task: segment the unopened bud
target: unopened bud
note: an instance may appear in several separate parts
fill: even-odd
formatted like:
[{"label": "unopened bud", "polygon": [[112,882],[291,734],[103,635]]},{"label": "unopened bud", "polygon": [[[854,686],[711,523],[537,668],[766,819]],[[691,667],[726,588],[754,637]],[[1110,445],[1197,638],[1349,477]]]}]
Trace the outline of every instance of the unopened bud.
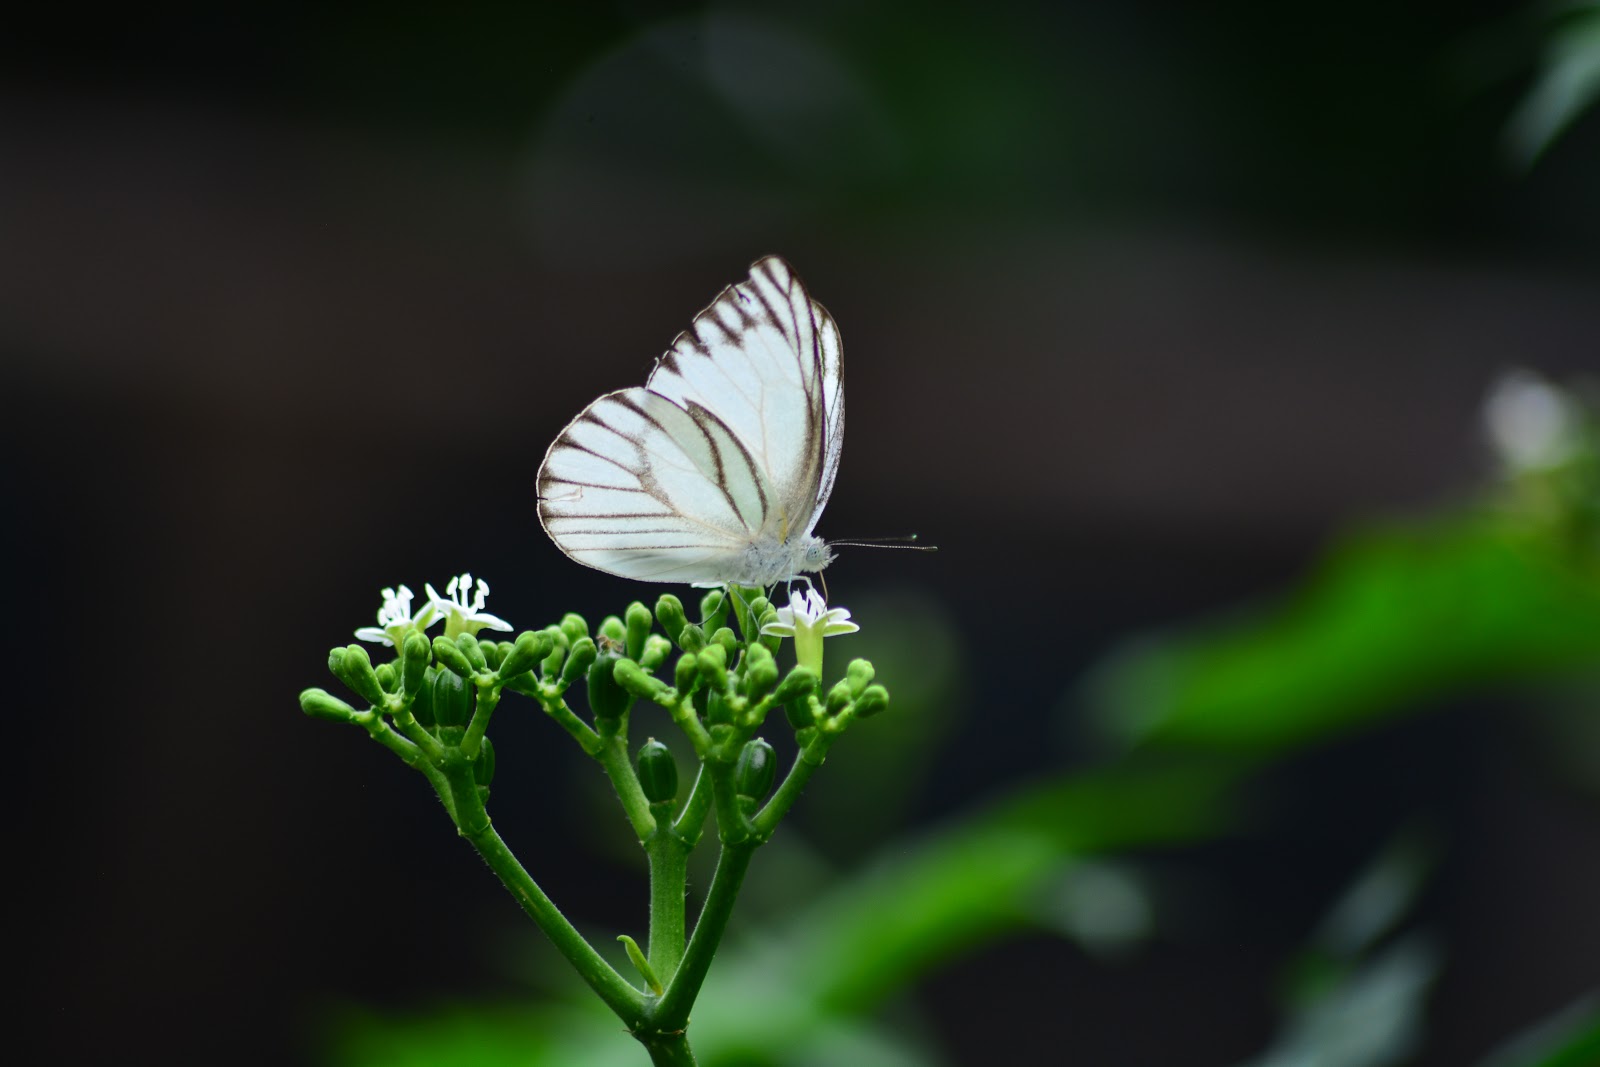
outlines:
[{"label": "unopened bud", "polygon": [[455,641],[442,635],[433,639],[433,651],[439,662],[450,671],[464,678],[473,676],[474,669],[470,661]]},{"label": "unopened bud", "polygon": [[482,671],[487,669],[487,658],[480,647],[476,636],[470,633],[463,632],[456,637],[457,646],[475,671]]},{"label": "unopened bud", "polygon": [[678,768],[672,753],[665,744],[651,738],[640,748],[637,758],[637,768],[640,785],[645,796],[651,804],[666,804],[675,800],[678,792]]},{"label": "unopened bud", "polygon": [[351,644],[344,649],[343,655],[337,657],[330,652],[330,667],[334,668],[336,674],[353,691],[374,706],[382,706],[386,703],[383,689],[377,678],[366,650],[359,645]]},{"label": "unopened bud", "polygon": [[663,594],[656,603],[655,616],[667,638],[675,644],[680,644],[680,635],[687,622],[685,611],[679,598],[671,594]]},{"label": "unopened bud", "polygon": [[881,685],[869,685],[860,695],[855,698],[854,705],[855,715],[860,718],[868,718],[881,712],[887,708],[889,703],[889,695],[886,689]]},{"label": "unopened bud", "polygon": [[[617,658],[612,671],[616,683],[633,696],[644,699],[653,700],[667,692],[670,687],[644,670],[639,664],[624,658]],[[600,670],[598,662],[595,669]]]},{"label": "unopened bud", "polygon": [[341,722],[354,722],[357,714],[356,709],[320,688],[309,688],[301,692],[299,699],[303,711],[310,717]]},{"label": "unopened bud", "polygon": [[852,697],[859,697],[863,690],[872,682],[875,672],[871,662],[859,658],[852,661],[847,668],[847,680]]},{"label": "unopened bud", "polygon": [[475,695],[473,689],[461,675],[452,670],[439,670],[434,673],[432,709],[436,724],[440,727],[463,727],[471,720]]},{"label": "unopened bud", "polygon": [[640,665],[648,672],[653,673],[665,662],[672,650],[672,643],[659,634],[651,634],[646,637],[641,654],[637,659]]},{"label": "unopened bud", "polygon": [[780,679],[780,671],[770,652],[759,644],[751,646],[747,652],[744,670],[745,693],[752,701],[758,701],[774,690]]},{"label": "unopened bud", "polygon": [[713,644],[700,651],[697,657],[700,674],[707,687],[718,694],[724,692],[727,686],[726,653],[721,644]]},{"label": "unopened bud", "polygon": [[568,639],[569,645],[575,645],[582,638],[588,636],[589,632],[587,622],[582,616],[575,613],[567,613],[560,622],[559,627]]},{"label": "unopened bud", "polygon": [[639,662],[643,656],[646,640],[650,634],[653,622],[651,611],[640,602],[633,602],[627,608],[625,614],[625,643],[627,656]]},{"label": "unopened bud", "polygon": [[776,759],[772,746],[763,739],[757,738],[748,742],[740,752],[734,771],[735,792],[740,796],[757,802],[765,797],[771,788],[776,773]]},{"label": "unopened bud", "polygon": [[426,670],[429,666],[431,655],[431,646],[426,637],[414,630],[405,637],[401,650],[402,678],[402,690],[408,695],[414,695],[420,691]]},{"label": "unopened bud", "polygon": [[380,686],[386,694],[395,692],[398,684],[398,676],[392,663],[383,663],[374,666],[374,673]]},{"label": "unopened bud", "polygon": [[637,666],[611,653],[602,653],[595,658],[588,672],[588,698],[592,712],[597,722],[602,720],[615,724],[631,708],[633,695],[617,681],[615,669],[619,664],[626,663]]},{"label": "unopened bud", "polygon": [[704,631],[699,625],[688,623],[680,630],[679,646],[687,653],[695,654],[703,650],[708,644]]},{"label": "unopened bud", "polygon": [[595,642],[590,637],[582,637],[575,641],[567,656],[566,662],[562,669],[560,681],[563,688],[570,686],[579,677],[585,674],[596,659],[598,652]]},{"label": "unopened bud", "polygon": [[555,643],[547,631],[523,631],[510,646],[498,668],[499,677],[505,681],[527,672],[549,655]]}]

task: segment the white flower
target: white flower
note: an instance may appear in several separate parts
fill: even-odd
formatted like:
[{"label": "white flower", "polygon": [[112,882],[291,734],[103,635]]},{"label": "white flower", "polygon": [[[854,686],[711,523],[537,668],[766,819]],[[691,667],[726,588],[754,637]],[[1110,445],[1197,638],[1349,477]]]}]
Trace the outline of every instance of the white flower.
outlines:
[{"label": "white flower", "polygon": [[1484,419],[1490,439],[1506,466],[1513,472],[1522,472],[1559,466],[1571,457],[1579,446],[1580,414],[1574,398],[1535,373],[1520,369],[1504,373],[1493,386],[1484,406]]},{"label": "white flower", "polygon": [[464,632],[474,634],[485,628],[501,631],[512,631],[511,624],[483,610],[489,590],[487,583],[479,578],[475,586],[469,572],[451,579],[447,585],[445,597],[441,597],[430,584],[424,586],[433,607],[443,615],[446,621],[445,636],[452,639]]},{"label": "white flower", "polygon": [[414,595],[410,589],[402,584],[397,589],[387,588],[382,589],[383,603],[376,615],[380,626],[359,628],[353,633],[359,640],[380,643],[386,646],[396,646],[402,641],[408,631],[414,629],[421,632],[434,621],[438,610],[432,602],[425,603],[413,617],[410,608]]},{"label": "white flower", "polygon": [[804,594],[791,591],[789,606],[777,609],[777,619],[761,627],[761,634],[794,638],[797,662],[821,674],[823,659],[823,641],[825,637],[855,632],[861,628],[850,620],[850,611],[844,607],[829,608],[813,588],[808,588]]}]

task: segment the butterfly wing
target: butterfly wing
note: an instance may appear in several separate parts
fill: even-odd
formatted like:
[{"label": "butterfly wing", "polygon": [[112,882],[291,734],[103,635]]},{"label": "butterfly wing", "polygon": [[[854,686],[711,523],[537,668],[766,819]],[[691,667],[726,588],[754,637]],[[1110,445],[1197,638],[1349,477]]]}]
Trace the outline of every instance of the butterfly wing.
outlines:
[{"label": "butterfly wing", "polygon": [[754,263],[748,281],[726,288],[675,341],[648,380],[647,388],[683,406],[698,404],[714,410],[743,443],[776,492],[757,530],[782,540],[811,531],[832,489],[843,440],[842,348],[837,325],[783,260],[771,255]]},{"label": "butterfly wing", "polygon": [[782,260],[770,256],[753,265],[749,280],[724,290],[659,361],[646,386],[605,395],[586,408],[550,446],[539,475],[540,519],[558,547],[578,562],[617,575],[644,580],[718,584],[746,578],[751,545],[783,543],[798,534],[809,534],[833,485],[842,434],[841,352],[837,328]]}]

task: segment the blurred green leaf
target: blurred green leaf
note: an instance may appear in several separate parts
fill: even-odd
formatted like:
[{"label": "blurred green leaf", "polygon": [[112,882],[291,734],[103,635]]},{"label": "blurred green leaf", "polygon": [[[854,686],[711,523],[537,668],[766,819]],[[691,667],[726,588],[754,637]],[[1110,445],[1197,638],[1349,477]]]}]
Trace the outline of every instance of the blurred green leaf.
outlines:
[{"label": "blurred green leaf", "polygon": [[1571,124],[1600,98],[1600,3],[1593,0],[1574,0],[1561,6],[1541,57],[1539,74],[1510,121],[1506,134],[1508,148],[1515,161],[1524,167],[1532,165]]},{"label": "blurred green leaf", "polygon": [[1600,664],[1600,578],[1583,561],[1489,519],[1367,532],[1339,544],[1290,605],[1257,611],[1239,619],[1136,644],[1121,651],[1089,682],[1089,698],[1104,727],[1127,742],[1157,740],[1265,755],[1326,737],[1468,687],[1572,673]]},{"label": "blurred green leaf", "polygon": [[1483,1060],[1478,1067],[1591,1067],[1600,1061],[1600,991],[1591,993],[1559,1013],[1518,1036]]}]

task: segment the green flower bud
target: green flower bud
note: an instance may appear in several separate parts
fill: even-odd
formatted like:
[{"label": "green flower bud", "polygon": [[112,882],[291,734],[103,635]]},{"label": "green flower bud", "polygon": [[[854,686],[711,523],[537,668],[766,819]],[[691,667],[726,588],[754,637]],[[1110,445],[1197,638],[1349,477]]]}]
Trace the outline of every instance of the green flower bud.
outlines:
[{"label": "green flower bud", "polygon": [[696,655],[687,652],[677,660],[674,672],[674,686],[680,694],[688,694],[693,690],[698,680],[698,661]]},{"label": "green flower bud", "polygon": [[621,618],[613,615],[604,617],[597,631],[597,639],[602,636],[617,646],[618,654],[624,653],[626,647],[627,633],[626,628]]},{"label": "green flower bud", "polygon": [[439,670],[434,673],[432,699],[433,718],[439,727],[465,727],[471,718],[474,706],[474,690],[461,675],[452,670]]},{"label": "green flower bud", "polygon": [[616,668],[620,664],[628,664],[637,669],[638,664],[610,653],[600,653],[589,668],[589,710],[595,714],[595,721],[605,720],[612,724],[620,720],[634,704],[634,696],[616,680]]},{"label": "green flower bud", "polygon": [[425,672],[431,661],[431,646],[426,637],[415,631],[410,631],[404,640],[401,651],[402,677],[402,691],[409,695],[418,694],[421,688]]},{"label": "green flower bud", "polygon": [[665,638],[658,634],[650,634],[645,638],[641,654],[638,658],[639,665],[651,674],[655,671],[666,661],[672,650],[672,643]]},{"label": "green flower bud", "polygon": [[498,669],[500,679],[511,679],[530,670],[549,655],[556,644],[547,631],[523,631],[516,639],[504,656]]},{"label": "green flower bud", "polygon": [[424,668],[422,676],[417,685],[415,698],[411,704],[410,711],[416,721],[426,729],[431,729],[437,724],[433,708],[434,675],[441,672],[430,666]]},{"label": "green flower bud", "polygon": [[344,646],[337,646],[330,650],[327,663],[330,672],[342,680],[343,660],[348,648]]},{"label": "green flower bud", "polygon": [[[374,706],[382,707],[386,703],[383,689],[377,678],[366,650],[360,645],[352,644],[345,647],[342,657],[337,658],[336,674],[350,689]],[[335,656],[330,652],[330,668],[335,666]]]},{"label": "green flower bud", "polygon": [[590,637],[581,637],[573,644],[561,673],[560,683],[563,688],[570,686],[579,677],[586,673],[594,662],[598,654],[596,643]]},{"label": "green flower bud", "polygon": [[671,594],[663,594],[657,601],[655,612],[656,618],[667,638],[675,644],[680,644],[680,634],[687,621],[683,606],[679,598]]},{"label": "green flower bud", "polygon": [[498,671],[499,667],[512,646],[510,642],[480,641],[479,646],[486,659],[487,669],[491,671]]},{"label": "green flower bud", "polygon": [[754,642],[759,635],[760,620],[769,603],[766,597],[760,594],[759,590],[736,590],[731,599],[734,617],[740,635],[745,643]]},{"label": "green flower bud", "polygon": [[559,627],[568,639],[569,645],[575,645],[582,638],[588,636],[589,632],[587,624],[583,617],[575,613],[567,613],[560,622]]},{"label": "green flower bud", "polygon": [[392,663],[384,663],[374,666],[374,673],[380,686],[386,694],[396,692],[398,681],[398,676]]},{"label": "green flower bud", "polygon": [[442,665],[463,678],[471,677],[474,672],[472,664],[455,641],[442,635],[433,639],[433,649],[435,656]]},{"label": "green flower bud", "polygon": [[855,715],[860,718],[867,718],[879,713],[887,708],[889,701],[889,695],[886,689],[881,685],[870,685],[854,700],[854,707]]},{"label": "green flower bud", "polygon": [[728,600],[721,589],[714,589],[705,594],[701,602],[701,627],[707,631],[714,631],[725,623],[729,608]]},{"label": "green flower bud", "polygon": [[780,671],[770,652],[758,644],[750,647],[746,654],[744,670],[745,693],[753,701],[758,701],[774,690],[780,679]]},{"label": "green flower bud", "polygon": [[356,709],[320,688],[309,688],[301,692],[299,699],[303,712],[311,717],[341,722],[353,722],[357,714]]},{"label": "green flower bud", "polygon": [[558,676],[572,643],[561,628],[557,626],[552,626],[543,631],[551,637],[552,648],[541,664],[541,677],[547,679]]},{"label": "green flower bud", "polygon": [[650,804],[668,804],[676,800],[679,785],[677,765],[669,747],[651,737],[639,750],[636,763],[640,786]]},{"label": "green flower bud", "polygon": [[588,696],[591,710],[597,722],[603,720],[613,724],[619,721],[633,705],[633,695],[618,682],[615,668],[622,663],[638,666],[611,653],[601,653],[594,660],[588,672]]},{"label": "green flower bud", "polygon": [[[648,673],[638,664],[626,658],[616,658],[612,672],[616,683],[629,693],[636,697],[652,701],[669,691],[670,687]],[[601,669],[599,662],[591,672],[591,679],[594,672]]]},{"label": "green flower bud", "polygon": [[851,701],[850,686],[848,680],[841,680],[830,689],[826,697],[825,704],[826,713],[830,716],[838,715]]},{"label": "green flower bud", "polygon": [[680,632],[679,645],[685,652],[693,654],[699,652],[705,648],[708,643],[703,629],[698,625],[690,623],[684,626]]},{"label": "green flower bud", "polygon": [[643,654],[646,640],[650,633],[653,623],[651,612],[642,603],[635,601],[628,606],[625,613],[625,640],[627,655],[636,661],[640,660]]},{"label": "green flower bud", "polygon": [[720,644],[713,644],[700,651],[697,656],[699,671],[706,686],[714,692],[720,693],[725,691],[727,686],[726,660],[728,655]]},{"label": "green flower bud", "polygon": [[710,639],[710,643],[723,647],[726,659],[730,661],[736,657],[739,647],[739,642],[737,636],[732,629],[724,626],[716,630]]},{"label": "green flower bud", "polygon": [[785,717],[791,728],[798,731],[816,726],[816,721],[812,711],[809,696],[792,699],[783,703]]},{"label": "green flower bud", "polygon": [[488,736],[480,739],[480,749],[479,754],[473,765],[473,776],[477,785],[486,787],[491,784],[496,768],[494,748]]},{"label": "green flower bud", "polygon": [[847,680],[852,698],[859,697],[874,678],[875,672],[871,662],[859,658],[851,661],[847,669]]},{"label": "green flower bud", "polygon": [[456,637],[456,643],[459,649],[475,671],[482,671],[487,669],[487,658],[483,652],[475,635],[464,631]]},{"label": "green flower bud", "polygon": [[772,746],[763,739],[757,738],[748,742],[740,752],[734,771],[735,792],[740,796],[755,801],[763,799],[771,789],[776,774],[776,758]]},{"label": "green flower bud", "polygon": [[819,679],[815,672],[803,666],[796,666],[785,676],[774,694],[774,701],[787,703],[798,699],[802,701],[814,691],[818,684]]}]

